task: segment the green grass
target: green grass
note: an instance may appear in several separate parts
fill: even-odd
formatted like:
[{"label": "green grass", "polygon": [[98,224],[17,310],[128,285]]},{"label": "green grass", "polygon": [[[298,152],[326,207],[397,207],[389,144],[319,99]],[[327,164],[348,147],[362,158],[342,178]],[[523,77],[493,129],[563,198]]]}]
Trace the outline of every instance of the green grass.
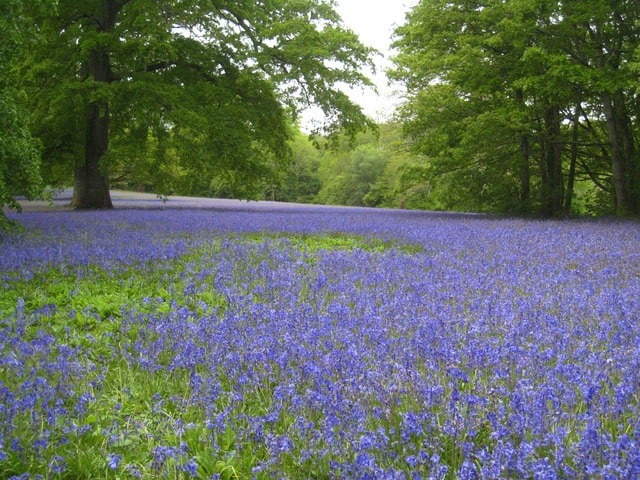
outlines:
[{"label": "green grass", "polygon": [[381,253],[393,249],[403,253],[410,254],[421,253],[425,248],[419,244],[401,243],[397,241],[385,240],[379,238],[365,237],[364,236],[335,232],[322,234],[270,233],[251,234],[240,237],[240,241],[247,241],[262,242],[266,240],[285,240],[289,242],[298,250],[312,255],[320,251],[333,251],[342,250],[346,251],[361,250],[369,252],[376,252]]}]

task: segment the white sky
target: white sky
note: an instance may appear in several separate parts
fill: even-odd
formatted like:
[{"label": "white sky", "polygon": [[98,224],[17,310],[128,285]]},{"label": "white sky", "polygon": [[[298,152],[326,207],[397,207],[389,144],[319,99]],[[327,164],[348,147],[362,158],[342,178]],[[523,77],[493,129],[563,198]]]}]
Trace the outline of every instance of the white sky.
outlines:
[{"label": "white sky", "polygon": [[[377,94],[372,88],[347,91],[352,100],[362,106],[364,113],[379,123],[389,120],[400,102],[397,86],[389,85],[385,72],[391,65],[390,57],[392,53],[390,47],[394,30],[405,22],[405,14],[420,0],[335,0],[336,8],[346,27],[358,35],[362,43],[379,51],[381,55],[373,57],[376,67],[375,75],[369,71],[363,72],[375,83]],[[324,116],[319,108],[312,107],[302,113],[301,124],[303,131],[310,130],[319,123],[323,123]]]},{"label": "white sky", "polygon": [[385,70],[391,66],[390,57],[390,48],[393,32],[397,26],[404,24],[406,14],[412,6],[417,4],[418,0],[336,0],[337,10],[341,16],[346,27],[354,31],[360,38],[361,42],[368,46],[374,47],[382,53],[383,57],[376,57],[376,75],[369,74],[378,89],[378,96],[372,91],[361,92],[355,91],[350,93],[351,98],[362,106],[366,114],[378,121],[388,120],[394,111],[399,101],[398,95],[393,93],[398,89],[388,85]]}]

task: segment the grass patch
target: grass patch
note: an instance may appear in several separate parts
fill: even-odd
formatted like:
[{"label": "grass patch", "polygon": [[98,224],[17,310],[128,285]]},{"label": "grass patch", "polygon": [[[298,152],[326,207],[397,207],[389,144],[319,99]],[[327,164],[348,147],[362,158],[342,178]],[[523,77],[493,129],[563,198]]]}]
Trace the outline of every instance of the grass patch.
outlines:
[{"label": "grass patch", "polygon": [[337,232],[318,234],[294,233],[266,233],[250,234],[239,237],[240,241],[263,242],[267,239],[272,240],[286,240],[296,249],[305,253],[314,254],[320,251],[345,251],[360,250],[381,253],[391,250],[395,250],[407,254],[416,254],[424,251],[424,247],[418,243],[414,244],[393,240],[386,240],[378,238]]}]

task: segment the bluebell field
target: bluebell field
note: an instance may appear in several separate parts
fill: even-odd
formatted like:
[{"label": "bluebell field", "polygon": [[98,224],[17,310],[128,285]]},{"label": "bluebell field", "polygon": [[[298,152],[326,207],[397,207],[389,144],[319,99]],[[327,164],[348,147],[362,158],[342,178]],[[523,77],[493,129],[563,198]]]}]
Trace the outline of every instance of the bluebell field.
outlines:
[{"label": "bluebell field", "polygon": [[[0,312],[0,478],[78,478],[79,472],[93,472],[94,478],[347,478],[359,479],[640,478],[640,226],[630,221],[536,221],[416,212],[337,209],[290,212],[175,210],[119,210],[108,212],[27,212],[15,217],[26,229],[0,236],[0,282],[3,292],[25,290]],[[91,300],[68,311],[55,303],[33,303],[29,285],[40,277],[81,279],[98,271],[134,292],[126,278],[148,278],[154,290],[143,298],[122,298],[111,310],[94,309]],[[339,232],[389,241],[387,248],[304,249],[292,235],[333,234]]]}]

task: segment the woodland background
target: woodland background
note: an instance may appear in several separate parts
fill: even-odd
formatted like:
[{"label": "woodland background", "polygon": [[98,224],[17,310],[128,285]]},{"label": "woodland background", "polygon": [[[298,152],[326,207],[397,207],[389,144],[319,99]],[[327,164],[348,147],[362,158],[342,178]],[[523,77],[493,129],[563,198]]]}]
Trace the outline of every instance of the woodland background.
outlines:
[{"label": "woodland background", "polygon": [[[59,1],[43,0],[7,0],[0,6],[0,197],[0,205],[15,206],[16,194],[34,198],[47,186],[74,186],[75,207],[109,208],[108,189],[115,187],[171,194],[420,209],[471,211],[556,217],[570,215],[607,215],[634,216],[640,213],[639,94],[640,56],[640,9],[636,0],[518,0],[454,1],[423,0],[413,7],[394,35],[394,66],[387,75],[403,87],[404,102],[394,116],[381,125],[366,117],[341,89],[345,86],[366,87],[371,83],[362,72],[375,53],[346,28],[328,1],[214,2],[175,0],[163,4],[142,0]],[[312,130],[300,124],[300,113],[310,105],[320,106],[327,122]]]}]

